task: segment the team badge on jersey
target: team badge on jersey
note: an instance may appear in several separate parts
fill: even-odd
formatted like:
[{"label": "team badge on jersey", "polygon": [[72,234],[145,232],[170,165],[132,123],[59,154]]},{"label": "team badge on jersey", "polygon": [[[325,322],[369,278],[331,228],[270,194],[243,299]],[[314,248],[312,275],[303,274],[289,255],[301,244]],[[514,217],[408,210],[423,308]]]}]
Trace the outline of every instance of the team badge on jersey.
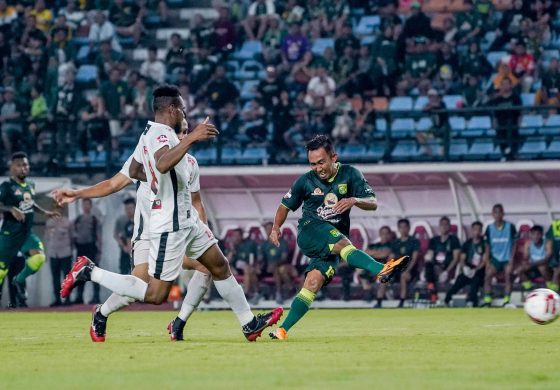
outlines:
[{"label": "team badge on jersey", "polygon": [[347,192],[347,184],[345,183],[343,184],[338,184],[338,192],[342,195],[346,194]]},{"label": "team badge on jersey", "polygon": [[319,188],[315,188],[315,189],[312,194],[312,195],[316,195],[320,196],[324,195],[323,191]]}]

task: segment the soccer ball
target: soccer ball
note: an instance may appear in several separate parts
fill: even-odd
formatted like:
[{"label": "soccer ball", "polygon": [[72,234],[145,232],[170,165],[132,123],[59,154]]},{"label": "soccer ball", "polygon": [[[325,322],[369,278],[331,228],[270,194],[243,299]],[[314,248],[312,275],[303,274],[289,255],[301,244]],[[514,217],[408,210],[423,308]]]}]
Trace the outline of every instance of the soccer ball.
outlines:
[{"label": "soccer ball", "polygon": [[542,325],[548,324],[554,321],[560,313],[560,296],[555,292],[549,289],[540,288],[532,291],[527,295],[524,306],[525,312],[533,322]]}]

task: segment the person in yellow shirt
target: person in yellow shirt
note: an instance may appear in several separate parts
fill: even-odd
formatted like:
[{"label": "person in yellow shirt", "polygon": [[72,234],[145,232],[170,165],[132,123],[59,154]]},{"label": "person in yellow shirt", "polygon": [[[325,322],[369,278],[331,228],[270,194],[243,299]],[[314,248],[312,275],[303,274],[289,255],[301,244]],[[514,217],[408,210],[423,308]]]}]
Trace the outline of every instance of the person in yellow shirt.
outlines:
[{"label": "person in yellow shirt", "polygon": [[28,14],[35,16],[37,23],[37,28],[47,34],[50,28],[53,19],[53,14],[51,10],[46,8],[44,0],[37,0],[33,9]]}]

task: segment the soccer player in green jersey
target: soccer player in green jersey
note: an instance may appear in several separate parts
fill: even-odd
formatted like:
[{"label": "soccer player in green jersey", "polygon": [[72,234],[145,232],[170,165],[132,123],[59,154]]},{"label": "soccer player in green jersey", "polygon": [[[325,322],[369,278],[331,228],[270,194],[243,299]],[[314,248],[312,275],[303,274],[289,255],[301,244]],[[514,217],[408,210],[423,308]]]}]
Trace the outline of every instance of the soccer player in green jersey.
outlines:
[{"label": "soccer player in green jersey", "polygon": [[17,290],[17,299],[19,307],[26,307],[26,278],[39,270],[45,261],[44,247],[42,242],[32,231],[35,210],[49,217],[60,217],[60,213],[44,210],[35,203],[35,184],[26,180],[29,170],[29,162],[26,154],[22,152],[16,152],[11,156],[10,165],[10,179],[0,184],[0,210],[3,214],[4,221],[0,230],[0,285],[8,273],[11,264],[16,258],[20,250],[26,257],[26,263],[24,269],[12,279]]},{"label": "soccer player in green jersey", "polygon": [[365,210],[377,210],[377,201],[374,192],[360,171],[349,165],[339,163],[332,142],[327,136],[317,134],[306,146],[311,170],[297,179],[283,199],[277,210],[272,231],[269,238],[274,245],[279,246],[280,229],[288,215],[289,211],[296,211],[303,203],[303,214],[298,223],[298,232],[297,243],[304,255],[310,258],[303,287],[292,303],[289,314],[280,327],[270,333],[270,338],[287,340],[287,332],[305,315],[319,290],[332,280],[340,258],[351,266],[367,270],[376,275],[381,282],[386,283],[391,279],[393,273],[406,266],[408,259],[407,255],[396,260],[391,259],[384,265],[376,261],[367,254],[353,246],[348,238],[350,226],[350,210],[355,206]]}]

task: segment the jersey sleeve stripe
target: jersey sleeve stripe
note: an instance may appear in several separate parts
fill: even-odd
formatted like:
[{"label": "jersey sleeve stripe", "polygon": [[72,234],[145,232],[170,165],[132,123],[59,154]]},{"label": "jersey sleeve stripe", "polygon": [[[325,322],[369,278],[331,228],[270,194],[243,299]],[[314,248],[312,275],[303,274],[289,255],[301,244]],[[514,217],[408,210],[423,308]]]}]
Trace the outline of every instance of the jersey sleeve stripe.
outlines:
[{"label": "jersey sleeve stripe", "polygon": [[163,270],[163,268],[165,257],[165,252],[168,235],[167,231],[166,233],[161,233],[157,258],[156,259],[156,265],[154,274],[154,278],[159,279]]},{"label": "jersey sleeve stripe", "polygon": [[291,211],[295,211],[290,208],[290,207],[283,203],[283,200],[280,204],[286,208]]}]

